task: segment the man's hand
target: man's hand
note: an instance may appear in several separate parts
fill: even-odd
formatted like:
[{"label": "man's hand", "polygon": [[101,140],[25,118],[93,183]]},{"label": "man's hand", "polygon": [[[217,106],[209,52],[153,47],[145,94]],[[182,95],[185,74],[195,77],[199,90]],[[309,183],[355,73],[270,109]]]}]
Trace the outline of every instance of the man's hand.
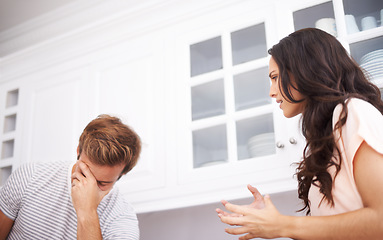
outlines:
[{"label": "man's hand", "polygon": [[71,178],[72,182],[72,187],[71,192],[73,205],[75,209],[77,216],[77,239],[92,239],[90,240],[102,239],[101,231],[97,212],[97,208],[99,204],[103,198],[109,191],[101,191],[97,184],[97,181],[87,165],[80,160],[76,165],[73,173]]},{"label": "man's hand", "polygon": [[107,195],[109,191],[101,191],[97,185],[97,181],[86,164],[80,161],[75,165],[75,170],[71,177],[72,183],[72,188],[71,192],[73,205],[75,209],[78,216],[86,216],[90,213],[96,211],[99,204],[105,195]]}]

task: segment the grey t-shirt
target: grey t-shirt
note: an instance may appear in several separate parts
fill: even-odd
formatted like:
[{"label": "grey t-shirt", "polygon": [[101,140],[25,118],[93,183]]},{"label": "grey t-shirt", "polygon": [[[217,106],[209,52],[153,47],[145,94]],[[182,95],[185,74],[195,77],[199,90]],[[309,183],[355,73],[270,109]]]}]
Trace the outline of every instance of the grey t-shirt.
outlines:
[{"label": "grey t-shirt", "polygon": [[[29,163],[22,166],[14,172],[0,190],[0,210],[8,217],[14,220],[14,224],[7,239],[77,239],[77,217],[71,199],[70,175],[73,164],[69,163]],[[99,205],[97,210],[103,239],[120,239],[139,240],[139,235],[138,220],[133,209],[118,190],[115,186],[103,199]]]}]

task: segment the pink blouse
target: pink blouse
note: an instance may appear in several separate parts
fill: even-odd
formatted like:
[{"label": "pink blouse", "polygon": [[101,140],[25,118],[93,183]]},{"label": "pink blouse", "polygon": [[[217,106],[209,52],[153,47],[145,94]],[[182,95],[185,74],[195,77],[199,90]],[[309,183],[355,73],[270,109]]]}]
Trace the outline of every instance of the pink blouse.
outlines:
[{"label": "pink blouse", "polygon": [[[379,153],[383,154],[383,116],[374,106],[367,102],[357,98],[349,99],[347,106],[348,110],[348,115],[346,123],[342,128],[334,133],[337,140],[336,143],[342,155],[341,169],[333,182],[333,188],[332,192],[335,205],[332,207],[325,199],[321,202],[323,195],[319,192],[319,188],[312,184],[309,193],[310,207],[312,216],[331,215],[338,214],[363,208],[362,200],[355,183],[353,168],[353,162],[355,154],[363,141],[364,141]],[[334,109],[333,118],[333,129],[340,116],[342,105],[340,104]],[[331,167],[329,171],[334,177],[335,167]]]}]

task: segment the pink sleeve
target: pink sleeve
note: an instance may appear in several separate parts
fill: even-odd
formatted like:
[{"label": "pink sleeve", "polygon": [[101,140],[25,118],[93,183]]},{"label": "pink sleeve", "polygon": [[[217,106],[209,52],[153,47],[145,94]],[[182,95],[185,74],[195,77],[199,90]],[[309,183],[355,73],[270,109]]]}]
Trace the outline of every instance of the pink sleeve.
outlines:
[{"label": "pink sleeve", "polygon": [[[342,128],[341,133],[345,151],[348,162],[350,169],[353,169],[353,162],[355,154],[358,149],[363,141],[364,141],[370,146],[378,152],[383,154],[383,116],[374,106],[367,102],[359,99],[354,98],[348,101],[348,115],[346,123]],[[339,116],[341,107],[337,108],[334,115],[335,118],[335,115]]]}]

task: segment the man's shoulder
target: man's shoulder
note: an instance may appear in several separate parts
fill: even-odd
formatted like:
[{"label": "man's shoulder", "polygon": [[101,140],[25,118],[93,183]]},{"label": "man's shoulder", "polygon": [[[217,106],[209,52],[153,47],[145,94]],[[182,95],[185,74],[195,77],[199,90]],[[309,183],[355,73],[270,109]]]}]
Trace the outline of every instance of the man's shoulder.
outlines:
[{"label": "man's shoulder", "polygon": [[135,211],[133,207],[129,202],[126,196],[122,194],[118,187],[116,185],[111,191],[103,200],[100,204],[104,205],[105,209],[108,209],[108,211],[113,211],[114,214],[119,215],[135,215]]}]

